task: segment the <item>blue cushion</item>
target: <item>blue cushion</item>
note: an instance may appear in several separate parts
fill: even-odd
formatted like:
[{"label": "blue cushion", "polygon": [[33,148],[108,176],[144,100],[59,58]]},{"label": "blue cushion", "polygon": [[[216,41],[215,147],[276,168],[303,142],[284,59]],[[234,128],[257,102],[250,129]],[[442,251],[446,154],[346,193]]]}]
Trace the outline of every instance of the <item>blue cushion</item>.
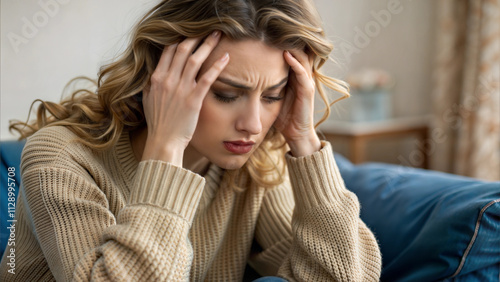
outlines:
[{"label": "blue cushion", "polygon": [[[10,230],[6,228],[12,224],[7,220],[13,220],[9,216],[8,208],[9,204],[8,197],[9,183],[14,183],[15,185],[10,187],[15,189],[14,191],[16,198],[19,192],[20,176],[20,169],[19,171],[21,153],[25,142],[13,141],[2,141],[0,144],[0,157],[1,161],[0,170],[0,219],[0,254],[3,254],[10,234]],[[15,181],[9,180],[9,171],[12,177]]]},{"label": "blue cushion", "polygon": [[336,160],[347,187],[358,196],[361,206],[361,218],[371,229],[379,241],[383,259],[382,281],[430,281],[448,279],[455,276],[458,281],[498,281],[500,268],[500,182],[489,182],[438,172],[387,164],[373,163],[354,165],[336,153]]}]

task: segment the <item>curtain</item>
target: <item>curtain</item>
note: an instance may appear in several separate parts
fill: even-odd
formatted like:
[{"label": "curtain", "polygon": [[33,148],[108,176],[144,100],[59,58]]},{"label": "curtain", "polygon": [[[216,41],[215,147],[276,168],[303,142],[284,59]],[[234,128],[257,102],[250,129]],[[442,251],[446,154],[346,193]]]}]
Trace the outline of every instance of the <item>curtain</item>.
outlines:
[{"label": "curtain", "polygon": [[436,59],[433,77],[433,118],[431,135],[434,146],[431,155],[431,168],[439,170],[486,180],[500,180],[500,0],[437,0],[437,18]]}]

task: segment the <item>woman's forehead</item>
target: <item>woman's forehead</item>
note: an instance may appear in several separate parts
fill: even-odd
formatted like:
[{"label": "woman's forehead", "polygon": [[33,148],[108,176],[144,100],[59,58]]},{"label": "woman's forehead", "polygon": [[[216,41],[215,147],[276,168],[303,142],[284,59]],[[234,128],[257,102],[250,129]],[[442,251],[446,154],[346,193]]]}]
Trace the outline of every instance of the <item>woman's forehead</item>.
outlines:
[{"label": "woman's forehead", "polygon": [[230,60],[226,68],[222,71],[221,76],[247,84],[255,84],[257,80],[261,81],[265,76],[265,80],[272,85],[280,82],[283,78],[287,76],[289,67],[283,56],[283,50],[270,46],[261,41],[255,40],[240,40],[236,41],[223,37],[204,65],[209,66],[219,58],[223,56],[226,51],[230,56]]}]

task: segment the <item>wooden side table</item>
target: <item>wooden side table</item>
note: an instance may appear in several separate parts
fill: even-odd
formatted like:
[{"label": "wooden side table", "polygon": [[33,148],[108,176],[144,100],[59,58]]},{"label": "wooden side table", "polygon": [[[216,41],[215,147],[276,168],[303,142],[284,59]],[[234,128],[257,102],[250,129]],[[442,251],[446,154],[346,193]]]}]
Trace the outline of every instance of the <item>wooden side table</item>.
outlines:
[{"label": "wooden side table", "polygon": [[[429,125],[430,116],[422,116],[420,117],[412,117],[396,118],[378,121],[363,122],[328,121],[319,126],[318,134],[323,134],[328,138],[346,138],[349,142],[349,148],[350,160],[354,163],[358,164],[367,161],[366,154],[366,147],[370,140],[377,138],[395,138],[411,136],[416,136],[423,144],[428,138]],[[422,164],[423,168],[429,168],[429,160],[427,152],[423,152],[423,160]]]}]

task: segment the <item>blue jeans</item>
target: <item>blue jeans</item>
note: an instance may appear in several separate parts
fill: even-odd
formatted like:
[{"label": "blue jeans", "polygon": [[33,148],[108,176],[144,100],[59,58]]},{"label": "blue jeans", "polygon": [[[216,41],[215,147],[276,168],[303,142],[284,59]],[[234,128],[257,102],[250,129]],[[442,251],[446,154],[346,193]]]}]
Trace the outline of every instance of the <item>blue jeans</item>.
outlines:
[{"label": "blue jeans", "polygon": [[262,277],[255,280],[252,282],[286,282],[288,281],[284,279],[279,277],[273,276],[264,276],[266,277]]}]

